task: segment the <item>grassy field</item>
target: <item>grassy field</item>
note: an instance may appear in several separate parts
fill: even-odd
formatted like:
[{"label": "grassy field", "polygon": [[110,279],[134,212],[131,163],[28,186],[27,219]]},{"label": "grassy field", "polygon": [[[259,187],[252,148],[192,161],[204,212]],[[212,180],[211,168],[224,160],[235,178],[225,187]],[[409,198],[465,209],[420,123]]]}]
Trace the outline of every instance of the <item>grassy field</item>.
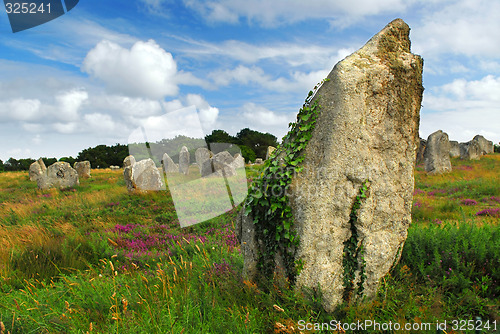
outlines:
[{"label": "grassy field", "polygon": [[[324,326],[338,321],[349,323],[368,320],[382,324],[390,322],[415,326],[433,325],[422,330],[402,330],[397,333],[436,333],[436,322],[447,333],[475,333],[465,321],[474,321],[474,327],[483,327],[483,333],[500,331],[500,227],[500,154],[493,154],[476,161],[453,160],[453,172],[445,175],[427,175],[419,165],[414,176],[416,180],[412,223],[400,263],[382,280],[377,298],[352,305],[342,305],[331,315],[321,310],[321,295],[294,291],[266,282],[259,286],[242,278],[243,261],[233,230],[237,209],[206,222],[181,229],[169,193],[128,194],[120,171],[92,170],[92,179],[84,180],[75,189],[42,191],[29,181],[27,172],[0,173],[0,334],[35,333],[344,333],[343,329]],[[260,169],[253,167],[246,172],[249,179],[256,177]],[[366,332],[375,333],[392,331],[370,327]]]}]

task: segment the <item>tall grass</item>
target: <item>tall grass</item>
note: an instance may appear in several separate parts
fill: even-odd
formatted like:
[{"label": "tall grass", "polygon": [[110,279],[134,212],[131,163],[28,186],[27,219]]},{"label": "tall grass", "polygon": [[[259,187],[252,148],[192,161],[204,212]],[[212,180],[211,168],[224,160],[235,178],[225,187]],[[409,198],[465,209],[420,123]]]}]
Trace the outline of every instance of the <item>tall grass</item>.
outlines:
[{"label": "tall grass", "polygon": [[[454,171],[447,175],[429,175],[417,170],[412,223],[399,265],[383,279],[376,297],[356,304],[341,305],[329,315],[321,309],[321,289],[299,291],[274,285],[272,280],[263,283],[264,289],[242,277],[243,261],[233,229],[238,208],[200,224],[181,229],[169,192],[129,194],[125,189],[121,171],[93,170],[91,179],[81,181],[81,185],[70,191],[39,191],[23,172],[0,173],[0,278],[0,321],[8,333],[313,333],[333,332],[299,330],[299,320],[314,323],[326,323],[333,319],[347,322],[368,319],[383,322],[432,322],[462,318],[496,321],[499,328],[499,218],[494,213],[500,206],[500,155],[489,155],[478,161],[453,160]],[[247,170],[248,179],[257,177],[262,170],[258,165]]]}]

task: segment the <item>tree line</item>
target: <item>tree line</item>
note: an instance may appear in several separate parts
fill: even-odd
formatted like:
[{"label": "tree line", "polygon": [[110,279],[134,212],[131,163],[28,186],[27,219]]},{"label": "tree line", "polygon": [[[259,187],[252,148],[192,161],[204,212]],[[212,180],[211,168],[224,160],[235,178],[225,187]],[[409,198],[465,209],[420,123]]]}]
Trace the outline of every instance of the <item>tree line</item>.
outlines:
[{"label": "tree line", "polygon": [[[246,162],[254,162],[256,158],[265,158],[268,146],[272,146],[276,147],[278,144],[277,139],[274,135],[245,128],[238,132],[236,136],[232,136],[223,130],[213,130],[211,134],[206,135],[204,139],[184,136],[177,136],[172,139],[165,139],[152,143],[133,143],[129,145],[117,144],[112,146],[100,145],[94,147],[90,147],[79,152],[76,158],[71,157],[64,157],[59,159],[59,161],[64,161],[73,165],[75,162],[88,160],[91,164],[92,168],[108,168],[113,165],[118,166],[122,166],[124,158],[131,153],[139,160],[150,157],[159,165],[165,151],[176,162],[178,162],[178,155],[182,146],[186,146],[191,156],[191,161],[195,161],[194,154],[197,148],[206,146],[208,142],[208,148],[215,153],[226,150],[233,155],[240,151]],[[0,159],[0,171],[14,171],[29,170],[30,165],[36,160],[30,158],[20,159],[11,158],[4,162]],[[58,161],[56,158],[51,158],[43,157],[42,159],[47,167],[48,166]]]}]

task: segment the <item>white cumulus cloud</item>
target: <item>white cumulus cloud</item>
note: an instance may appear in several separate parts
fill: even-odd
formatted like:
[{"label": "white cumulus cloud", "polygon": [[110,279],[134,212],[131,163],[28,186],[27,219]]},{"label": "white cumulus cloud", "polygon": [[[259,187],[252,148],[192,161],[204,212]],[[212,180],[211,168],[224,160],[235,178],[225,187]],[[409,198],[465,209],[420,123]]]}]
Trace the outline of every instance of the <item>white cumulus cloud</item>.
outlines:
[{"label": "white cumulus cloud", "polygon": [[146,42],[138,41],[129,49],[124,48],[117,44],[106,40],[103,40],[90,50],[84,60],[82,66],[82,70],[90,75],[103,81],[111,91],[129,96],[144,97],[154,99],[160,99],[166,96],[174,96],[178,94],[178,88],[176,80],[177,67],[176,63],[171,54],[162,49],[155,41],[151,40]]}]

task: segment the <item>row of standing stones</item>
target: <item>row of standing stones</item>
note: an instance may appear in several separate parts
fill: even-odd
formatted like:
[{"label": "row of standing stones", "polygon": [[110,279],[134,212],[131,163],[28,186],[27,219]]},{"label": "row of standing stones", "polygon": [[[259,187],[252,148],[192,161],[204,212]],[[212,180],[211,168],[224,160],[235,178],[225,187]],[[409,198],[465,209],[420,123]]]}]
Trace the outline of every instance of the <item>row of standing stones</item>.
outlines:
[{"label": "row of standing stones", "polygon": [[482,155],[494,153],[494,147],[493,142],[488,140],[480,135],[476,135],[471,141],[464,143],[459,143],[456,141],[450,141],[448,135],[440,129],[430,135],[426,140],[420,139],[419,147],[417,151],[416,165],[423,164],[426,172],[434,174],[440,174],[450,172],[452,170],[450,158],[454,158],[459,157],[465,160],[478,160]]},{"label": "row of standing stones", "polygon": [[[162,172],[156,166],[153,160],[149,158],[138,161],[131,154],[124,159],[124,170],[123,174],[128,191],[157,191],[165,189]],[[200,174],[202,178],[211,177],[230,177],[236,175],[237,169],[244,168],[245,159],[238,153],[233,157],[229,152],[225,151],[214,154],[206,148],[198,148],[195,152],[196,165],[198,166]],[[165,174],[179,174],[188,175],[190,164],[190,154],[187,147],[183,146],[180,151],[178,165],[173,161],[167,153],[164,153],[162,160],[162,169]]]},{"label": "row of standing stones", "polygon": [[79,185],[79,178],[91,178],[91,166],[89,161],[75,162],[73,168],[69,163],[60,161],[53,164],[47,168],[41,158],[30,165],[29,172],[29,179],[32,181],[36,181],[38,188],[44,190],[52,188],[57,188],[61,189],[70,188]]}]

